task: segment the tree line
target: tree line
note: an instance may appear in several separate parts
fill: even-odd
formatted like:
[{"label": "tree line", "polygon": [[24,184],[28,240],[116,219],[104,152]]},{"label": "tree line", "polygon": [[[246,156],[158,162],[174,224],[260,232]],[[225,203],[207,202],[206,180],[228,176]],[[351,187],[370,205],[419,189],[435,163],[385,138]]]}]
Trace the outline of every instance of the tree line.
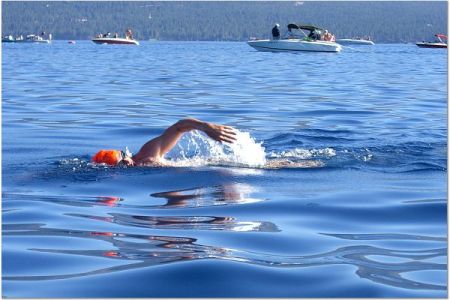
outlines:
[{"label": "tree line", "polygon": [[90,39],[99,33],[116,32],[123,36],[126,29],[131,28],[137,40],[156,39],[160,40],[213,41],[244,41],[252,37],[269,37],[271,29],[275,23],[279,23],[283,30],[288,23],[309,24],[328,29],[339,38],[345,38],[359,36],[369,36],[377,43],[413,42],[432,39],[435,33],[447,33],[447,1],[441,1],[377,1],[371,2],[367,1],[329,1],[325,2],[307,1],[277,2],[245,2],[225,1],[191,2],[187,1],[169,2],[127,2],[103,1],[99,2],[77,1],[2,1],[2,33],[15,35],[45,32],[52,33],[54,39]]}]

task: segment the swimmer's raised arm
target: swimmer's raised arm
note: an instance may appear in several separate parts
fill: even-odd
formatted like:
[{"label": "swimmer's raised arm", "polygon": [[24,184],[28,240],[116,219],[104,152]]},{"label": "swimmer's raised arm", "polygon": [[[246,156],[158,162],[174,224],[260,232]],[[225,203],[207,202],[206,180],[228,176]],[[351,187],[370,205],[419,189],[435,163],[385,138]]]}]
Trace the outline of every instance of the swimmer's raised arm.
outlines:
[{"label": "swimmer's raised arm", "polygon": [[137,154],[132,157],[133,164],[147,164],[158,163],[164,156],[168,152],[173,148],[184,133],[193,130],[199,130],[205,133],[214,140],[221,142],[233,143],[235,140],[235,133],[232,127],[213,123],[205,122],[192,118],[187,118],[179,121],[168,128],[163,133],[163,134],[151,140],[144,144]]}]

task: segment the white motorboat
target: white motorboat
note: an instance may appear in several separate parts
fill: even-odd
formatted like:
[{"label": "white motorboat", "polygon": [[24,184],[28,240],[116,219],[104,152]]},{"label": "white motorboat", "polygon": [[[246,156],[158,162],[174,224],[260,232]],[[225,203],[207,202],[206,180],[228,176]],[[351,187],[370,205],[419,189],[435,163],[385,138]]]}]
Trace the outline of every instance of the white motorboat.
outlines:
[{"label": "white motorboat", "polygon": [[[330,41],[321,40],[322,33],[327,31],[314,26],[306,25],[289,24],[288,27],[289,32],[287,37],[283,39],[253,39],[247,42],[252,47],[259,51],[272,52],[309,52],[341,52],[342,46],[330,40]],[[293,33],[293,29],[299,30],[303,37]],[[304,30],[309,31],[309,35],[305,33]]]},{"label": "white motorboat", "polygon": [[34,43],[50,43],[50,39],[45,39],[41,36],[31,34],[26,36],[26,39],[22,40],[17,40],[16,38],[16,42]]},{"label": "white motorboat", "polygon": [[447,41],[447,36],[442,34],[436,34],[435,37],[436,38],[434,42],[420,42],[416,43],[416,45],[422,48],[447,48],[447,43],[444,41]]},{"label": "white motorboat", "polygon": [[334,42],[324,41],[319,41],[299,39],[287,39],[273,40],[265,39],[263,40],[252,40],[247,42],[249,45],[259,51],[272,52],[297,51],[324,52],[338,52],[342,50],[342,46]]},{"label": "white motorboat", "polygon": [[124,38],[106,37],[100,37],[92,39],[93,42],[97,44],[111,44],[130,45],[139,45],[139,43],[137,40]]},{"label": "white motorboat", "polygon": [[359,39],[357,38],[353,39],[349,38],[345,38],[343,39],[338,39],[335,41],[339,44],[344,45],[374,45],[374,42],[370,40],[366,39]]},{"label": "white motorboat", "polygon": [[2,38],[2,42],[23,43],[50,43],[51,41],[51,34],[49,34],[49,39],[44,39],[43,36],[36,35],[32,34],[28,35],[24,38],[21,36],[15,38],[10,35]]}]

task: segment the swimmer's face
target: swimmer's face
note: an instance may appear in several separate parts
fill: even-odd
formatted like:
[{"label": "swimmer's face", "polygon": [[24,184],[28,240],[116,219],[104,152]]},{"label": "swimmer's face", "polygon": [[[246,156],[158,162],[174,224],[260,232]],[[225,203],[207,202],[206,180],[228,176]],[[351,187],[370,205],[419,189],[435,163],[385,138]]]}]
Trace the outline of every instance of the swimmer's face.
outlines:
[{"label": "swimmer's face", "polygon": [[122,163],[127,166],[134,166],[134,162],[131,157],[127,157],[129,156],[125,157],[121,160],[121,164]]}]

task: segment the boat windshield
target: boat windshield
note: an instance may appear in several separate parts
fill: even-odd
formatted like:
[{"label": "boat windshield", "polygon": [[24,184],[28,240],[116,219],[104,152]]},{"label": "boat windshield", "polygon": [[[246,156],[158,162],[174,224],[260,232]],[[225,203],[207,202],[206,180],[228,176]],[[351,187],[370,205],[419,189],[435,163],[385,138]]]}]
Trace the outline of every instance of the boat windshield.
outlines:
[{"label": "boat windshield", "polygon": [[289,37],[310,39],[315,40],[320,40],[322,35],[323,35],[324,31],[323,29],[310,25],[299,25],[292,23],[291,23],[287,25],[288,31],[288,35]]},{"label": "boat windshield", "polygon": [[447,39],[447,36],[442,34],[437,34],[435,35],[436,41],[437,42],[442,43],[446,43]]}]

